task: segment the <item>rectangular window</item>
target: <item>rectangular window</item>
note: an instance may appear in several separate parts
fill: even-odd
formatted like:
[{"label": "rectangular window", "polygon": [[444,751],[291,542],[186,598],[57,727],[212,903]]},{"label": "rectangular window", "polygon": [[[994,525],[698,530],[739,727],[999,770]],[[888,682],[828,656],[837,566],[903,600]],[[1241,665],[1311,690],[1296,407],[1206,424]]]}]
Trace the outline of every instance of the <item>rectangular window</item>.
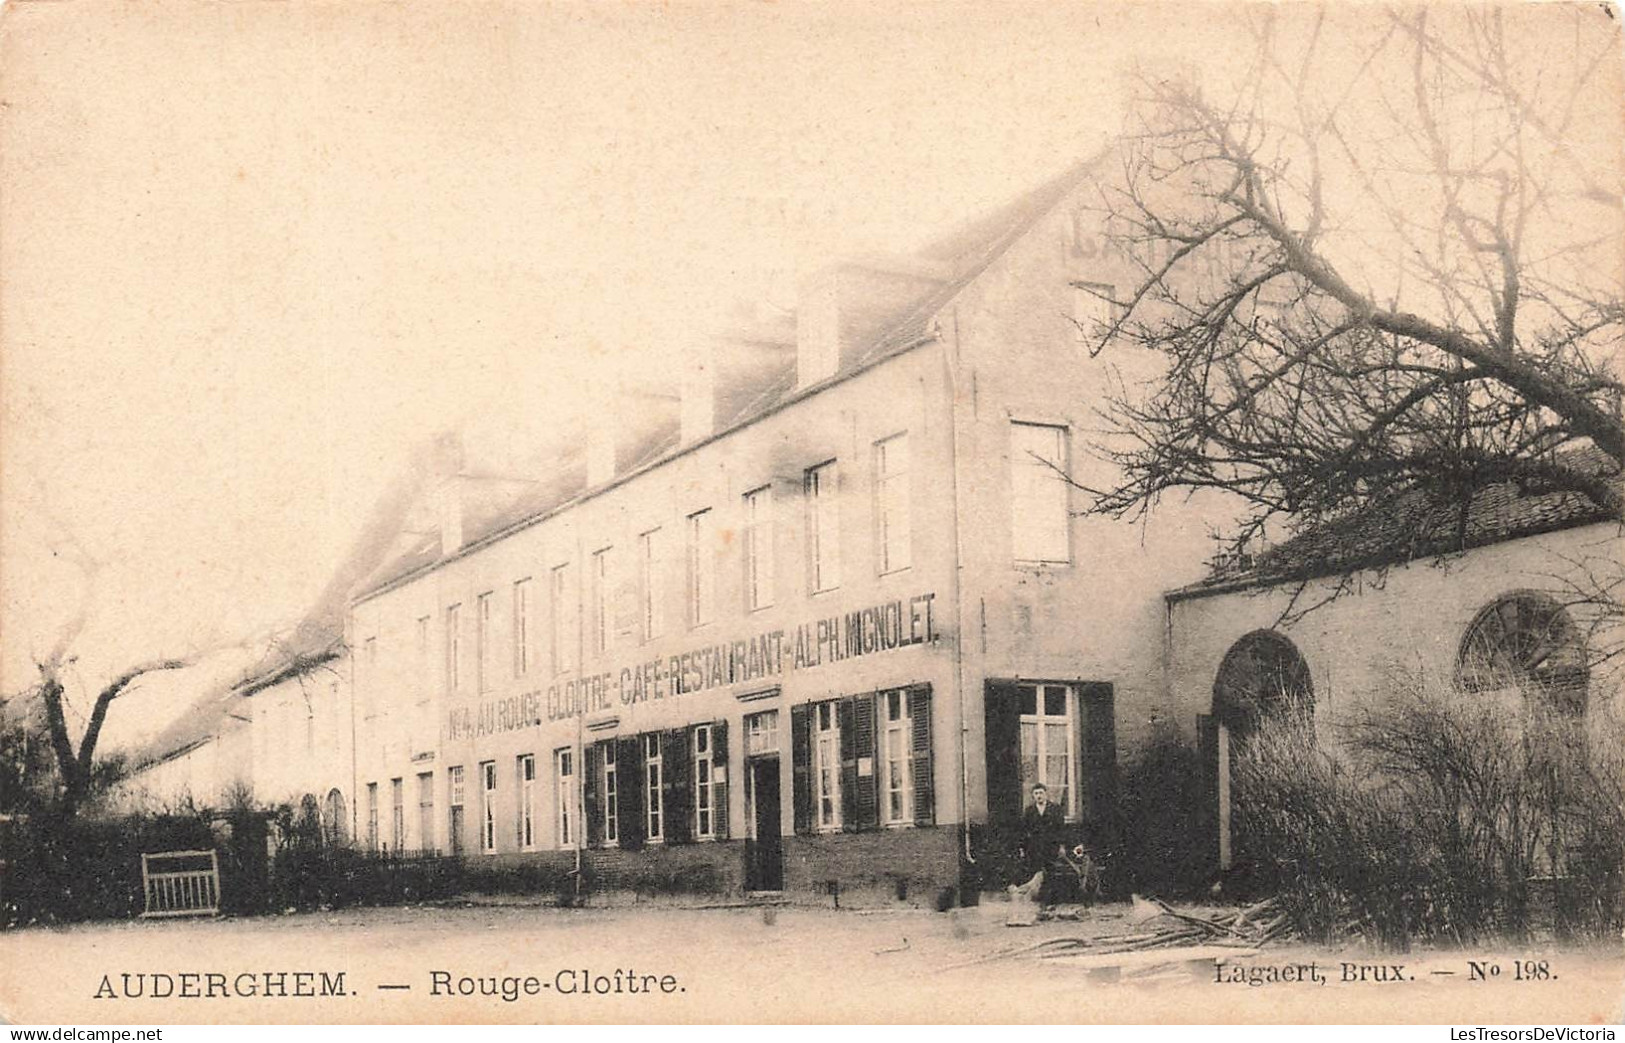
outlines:
[{"label": "rectangular window", "polygon": [[660,530],[656,529],[642,534],[639,538],[639,585],[641,601],[641,624],[643,640],[648,641],[660,636],[663,624],[662,609],[664,594],[661,583]]},{"label": "rectangular window", "polygon": [[517,839],[522,850],[535,850],[534,811],[535,755],[527,754],[518,757],[517,766],[517,776],[519,787],[519,810],[517,826]]},{"label": "rectangular window", "polygon": [[447,607],[445,617],[446,639],[445,668],[447,692],[457,692],[460,682],[460,604]]},{"label": "rectangular window", "polygon": [[379,798],[378,785],[375,781],[367,784],[367,845],[369,850],[377,852],[379,845]]},{"label": "rectangular window", "polygon": [[805,471],[804,481],[807,515],[807,548],[810,591],[814,593],[835,589],[840,582],[839,541],[839,519],[835,460]]},{"label": "rectangular window", "polygon": [[715,592],[715,555],[713,539],[713,519],[711,510],[702,510],[687,517],[688,554],[688,614],[690,626],[697,627],[710,622],[714,614]]},{"label": "rectangular window", "polygon": [[485,592],[477,596],[476,607],[476,691],[483,693],[487,691],[492,673],[489,662],[493,643],[491,629],[492,623],[491,612],[492,592]]},{"label": "rectangular window", "polygon": [[554,760],[556,822],[556,833],[558,848],[568,848],[576,845],[576,787],[575,783],[573,749],[563,748],[555,751]]},{"label": "rectangular window", "polygon": [[432,773],[421,773],[417,776],[418,786],[418,805],[419,813],[418,822],[419,848],[426,853],[438,849],[435,840],[434,792],[434,777]]},{"label": "rectangular window", "polygon": [[517,581],[513,585],[513,673],[516,678],[527,676],[530,666],[530,654],[531,581],[528,577]]},{"label": "rectangular window", "polygon": [[903,433],[875,443],[875,491],[878,571],[883,574],[909,568],[911,561],[909,467],[909,452],[907,434]]},{"label": "rectangular window", "polygon": [[745,494],[743,500],[744,581],[747,612],[771,606],[774,596],[774,549],[771,488],[765,486]]},{"label": "rectangular window", "polygon": [[459,765],[448,768],[448,791],[449,813],[448,830],[450,851],[454,855],[462,855],[465,824],[465,806],[466,796],[464,767]]},{"label": "rectangular window", "polygon": [[591,558],[589,627],[592,651],[599,656],[608,650],[610,644],[611,626],[609,602],[610,568],[610,558],[611,548],[606,547],[594,553]]},{"label": "rectangular window", "polygon": [[915,820],[912,763],[913,725],[907,692],[903,690],[879,692],[877,710],[881,727],[879,747],[880,759],[879,770],[881,815],[882,825],[910,824]]},{"label": "rectangular window", "polygon": [[696,839],[712,838],[716,837],[716,797],[715,758],[712,746],[713,734],[711,725],[698,725],[692,731],[695,823],[694,834]]},{"label": "rectangular window", "polygon": [[1066,428],[1062,426],[1017,422],[1011,422],[1011,510],[1013,557],[1019,563],[1066,563],[1071,560],[1070,539],[1069,487],[1066,478],[1068,464]]},{"label": "rectangular window", "polygon": [[393,850],[397,852],[404,850],[406,835],[404,801],[404,783],[402,778],[392,778],[391,783],[391,815],[391,845]]},{"label": "rectangular window", "polygon": [[482,820],[481,851],[490,854],[496,850],[496,826],[495,803],[497,784],[497,769],[494,761],[481,762],[480,766],[482,781]]},{"label": "rectangular window", "polygon": [[1108,325],[1117,317],[1118,309],[1114,303],[1115,287],[1110,284],[1090,282],[1074,282],[1072,290],[1072,313],[1074,340],[1080,343],[1097,343]]},{"label": "rectangular window", "polygon": [[618,774],[616,760],[617,742],[609,741],[600,746],[603,769],[602,789],[604,804],[604,840],[606,844],[618,844],[618,807],[619,803]]},{"label": "rectangular window", "polygon": [[1072,687],[1064,685],[1022,685],[1017,688],[1020,712],[1020,747],[1023,796],[1032,785],[1043,782],[1051,799],[1071,821],[1078,817],[1078,797],[1073,780],[1077,777],[1076,754],[1076,729],[1077,699]]},{"label": "rectangular window", "polygon": [[660,733],[648,733],[643,736],[645,781],[646,785],[647,839],[652,842],[663,840],[663,811],[662,798],[664,777],[663,772],[663,761],[660,744]]},{"label": "rectangular window", "polygon": [[745,754],[750,755],[770,754],[779,752],[778,727],[778,710],[769,710],[745,717]]},{"label": "rectangular window", "polygon": [[416,626],[416,669],[414,681],[419,706],[426,706],[430,700],[432,677],[430,654],[430,638],[431,616],[417,617]]},{"label": "rectangular window", "polygon": [[834,702],[822,702],[812,707],[813,721],[812,768],[815,791],[815,825],[821,831],[837,831],[841,829],[841,742],[838,704]]},{"label": "rectangular window", "polygon": [[578,638],[578,629],[576,625],[575,600],[571,597],[570,587],[569,564],[562,564],[552,569],[550,577],[550,614],[552,625],[552,640],[553,672],[558,675],[574,669],[575,642]]}]

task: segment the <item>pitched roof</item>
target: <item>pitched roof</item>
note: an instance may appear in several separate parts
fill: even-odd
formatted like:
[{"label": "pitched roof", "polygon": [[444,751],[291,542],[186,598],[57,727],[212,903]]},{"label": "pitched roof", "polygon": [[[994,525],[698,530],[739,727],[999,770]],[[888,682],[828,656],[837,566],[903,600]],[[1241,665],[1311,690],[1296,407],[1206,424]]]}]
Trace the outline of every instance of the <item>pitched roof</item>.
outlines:
[{"label": "pitched roof", "polygon": [[[1465,507],[1435,488],[1412,490],[1382,509],[1369,509],[1300,533],[1258,555],[1217,564],[1211,575],[1196,583],[1165,594],[1172,600],[1382,567],[1423,558],[1440,556],[1514,539],[1613,519],[1614,515],[1585,496],[1574,492],[1530,491],[1509,480],[1478,489]],[[1588,445],[1569,451],[1564,463],[1597,475],[1619,475],[1620,467],[1600,449]]]},{"label": "pitched roof", "polygon": [[[725,414],[719,409],[714,438],[749,425],[792,401],[843,380],[934,339],[933,318],[1090,174],[1109,151],[1105,150],[1072,165],[995,210],[972,221],[918,251],[922,260],[949,264],[948,279],[900,309],[869,344],[850,354],[835,375],[809,388],[797,389],[794,356],[774,367],[753,394]],[[357,589],[356,598],[361,600],[508,532],[540,520],[602,490],[586,488],[582,469],[575,466],[552,476],[496,514],[472,526],[465,521],[465,545],[451,556],[440,553],[438,536],[428,536],[408,552],[384,564]],[[663,430],[615,483],[692,448],[678,444],[675,429]]]}]

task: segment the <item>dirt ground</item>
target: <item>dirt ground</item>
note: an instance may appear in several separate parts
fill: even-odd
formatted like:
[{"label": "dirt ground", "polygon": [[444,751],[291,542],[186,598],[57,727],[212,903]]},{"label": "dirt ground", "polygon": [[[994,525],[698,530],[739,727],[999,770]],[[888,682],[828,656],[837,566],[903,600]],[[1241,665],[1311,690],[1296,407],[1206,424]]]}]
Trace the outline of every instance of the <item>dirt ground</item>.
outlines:
[{"label": "dirt ground", "polygon": [[[998,955],[1053,937],[1097,937],[1129,931],[1128,906],[1099,907],[1082,919],[1006,929],[1000,902],[948,913],[763,907],[700,909],[640,908],[565,910],[519,904],[376,909],[259,918],[125,923],[14,931],[0,935],[0,1016],[19,1024],[89,1024],[405,1022],[1244,1022],[1617,1023],[1625,1014],[1625,960],[1618,945],[1580,950],[1420,952],[1397,956],[1272,943],[1251,955],[1235,950],[1039,959]],[[595,994],[594,981],[613,989],[619,969],[623,991]]]}]

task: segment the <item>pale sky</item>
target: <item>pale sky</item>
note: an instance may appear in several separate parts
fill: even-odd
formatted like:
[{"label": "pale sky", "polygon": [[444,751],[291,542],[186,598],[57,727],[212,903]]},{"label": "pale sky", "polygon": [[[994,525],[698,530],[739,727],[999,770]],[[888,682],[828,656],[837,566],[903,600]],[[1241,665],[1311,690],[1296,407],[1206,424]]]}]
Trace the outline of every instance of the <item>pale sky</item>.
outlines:
[{"label": "pale sky", "polygon": [[260,632],[305,610],[418,440],[468,420],[521,440],[591,418],[589,384],[666,369],[683,334],[735,296],[792,305],[794,273],[843,252],[907,248],[1030,187],[1096,149],[1121,123],[1120,74],[1132,64],[1220,76],[1245,56],[1224,45],[1237,13],[1227,5],[903,4],[567,4],[172,2],[141,4],[11,2],[0,46],[0,536],[3,542],[0,691],[16,691],[81,600],[82,572],[58,557],[65,528],[101,566],[80,653],[84,685],[139,659]]}]

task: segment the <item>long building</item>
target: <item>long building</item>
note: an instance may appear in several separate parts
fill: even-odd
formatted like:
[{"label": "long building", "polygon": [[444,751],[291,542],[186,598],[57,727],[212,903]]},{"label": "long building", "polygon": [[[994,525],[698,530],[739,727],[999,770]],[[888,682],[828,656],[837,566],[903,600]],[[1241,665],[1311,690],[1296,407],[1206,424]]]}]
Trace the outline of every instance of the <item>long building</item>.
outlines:
[{"label": "long building", "polygon": [[1081,500],[1059,471],[1087,466],[1079,444],[1111,369],[1086,351],[1074,319],[1097,301],[1073,283],[1122,284],[1127,274],[1081,226],[1072,198],[1088,178],[1082,165],[922,255],[841,265],[807,281],[794,320],[741,326],[691,344],[677,402],[646,412],[642,432],[609,422],[587,435],[583,464],[496,517],[460,515],[454,491],[438,535],[382,572],[353,601],[349,626],[356,667],[358,834],[383,848],[424,848],[504,859],[572,860],[584,848],[589,878],[694,880],[725,889],[939,897],[959,888],[963,871],[1008,842],[985,834],[1018,818],[1027,785],[1042,779],[1074,822],[1102,817],[1112,800],[1117,746],[1150,728],[1164,700],[1161,594],[1179,560],[1196,581],[1208,540],[1202,525],[1160,525],[1154,533],[1078,516]]},{"label": "long building", "polygon": [[[1379,529],[1342,534],[1339,547],[1302,539],[1245,566],[1211,570],[1212,530],[1227,520],[1226,504],[1205,497],[1166,503],[1137,524],[1086,515],[1079,485],[1107,485],[1109,469],[1085,451],[1107,391],[1157,371],[1128,348],[1094,356],[1081,331],[1134,272],[1092,222],[1093,166],[1084,163],[919,254],[852,261],[807,280],[793,316],[750,315],[704,336],[674,329],[672,394],[631,397],[580,435],[580,449],[535,478],[494,477],[444,452],[425,521],[408,525],[391,558],[355,589],[344,626],[353,685],[334,692],[354,739],[307,742],[349,760],[347,782],[321,783],[335,809],[348,803],[356,842],[381,851],[432,851],[582,877],[602,889],[769,892],[944,904],[1004,883],[1027,790],[1042,781],[1081,835],[1117,828],[1121,766],[1159,741],[1199,749],[1205,805],[1199,845],[1218,872],[1245,843],[1230,829],[1229,742],[1249,725],[1234,702],[1251,677],[1300,692],[1320,715],[1379,690],[1396,669],[1449,677],[1469,692],[1484,619],[1537,598],[1547,626],[1565,609],[1538,591],[1582,551],[1619,558],[1619,527],[1587,504],[1500,491],[1486,497],[1454,573],[1394,552]],[[1333,587],[1354,566],[1372,569],[1323,612],[1296,619],[1287,609],[1306,583]],[[1577,712],[1618,705],[1611,690]],[[280,742],[262,740],[257,765]]]}]

